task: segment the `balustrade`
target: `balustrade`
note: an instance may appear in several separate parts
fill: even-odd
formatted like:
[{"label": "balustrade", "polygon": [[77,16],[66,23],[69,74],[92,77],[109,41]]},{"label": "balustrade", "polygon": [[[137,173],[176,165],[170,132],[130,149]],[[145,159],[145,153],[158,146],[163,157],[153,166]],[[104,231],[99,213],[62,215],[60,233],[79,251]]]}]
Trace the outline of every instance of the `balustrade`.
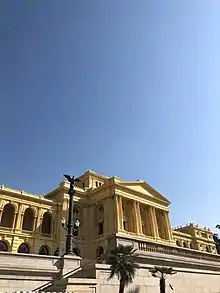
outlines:
[{"label": "balustrade", "polygon": [[208,253],[205,253],[203,252],[190,249],[178,247],[174,247],[166,245],[147,242],[138,242],[138,248],[140,251],[157,253],[178,256],[190,257],[194,258],[220,262],[220,255]]}]

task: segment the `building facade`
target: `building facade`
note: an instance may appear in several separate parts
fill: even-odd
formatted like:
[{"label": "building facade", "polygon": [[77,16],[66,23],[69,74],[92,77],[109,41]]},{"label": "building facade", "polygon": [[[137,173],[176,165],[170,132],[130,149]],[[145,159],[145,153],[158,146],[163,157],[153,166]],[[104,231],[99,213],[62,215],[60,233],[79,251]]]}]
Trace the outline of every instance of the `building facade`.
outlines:
[{"label": "building facade", "polygon": [[[192,224],[172,229],[169,217],[169,208],[170,202],[156,190],[144,181],[125,181],[117,177],[106,177],[91,171],[88,171],[79,177],[80,181],[75,187],[74,206],[74,219],[80,221],[80,229],[74,232],[74,253],[85,259],[95,259],[103,254],[109,247],[118,243],[118,239],[125,241],[130,240],[140,250],[144,250],[148,247],[158,245],[162,247],[177,248],[184,250],[200,251],[209,254],[216,254],[216,247],[210,229],[202,228]],[[0,185],[0,251],[4,251],[30,254],[53,255],[56,249],[60,247],[60,254],[64,254],[66,233],[61,224],[68,216],[69,182],[61,182],[59,187],[44,195],[35,195]]]}]

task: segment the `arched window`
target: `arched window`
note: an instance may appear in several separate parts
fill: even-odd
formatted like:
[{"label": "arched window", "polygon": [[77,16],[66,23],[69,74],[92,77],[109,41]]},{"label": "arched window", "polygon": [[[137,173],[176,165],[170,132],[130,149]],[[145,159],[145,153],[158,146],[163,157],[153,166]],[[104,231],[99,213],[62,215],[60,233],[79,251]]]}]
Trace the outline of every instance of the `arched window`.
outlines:
[{"label": "arched window", "polygon": [[96,218],[97,234],[99,235],[103,235],[104,233],[104,207],[101,205],[100,205],[96,207]]},{"label": "arched window", "polygon": [[96,251],[96,257],[99,258],[103,256],[104,254],[104,248],[100,246],[99,246]]},{"label": "arched window", "polygon": [[128,209],[126,205],[124,204],[122,205],[123,217],[123,229],[126,231],[128,231]]},{"label": "arched window", "polygon": [[206,245],[205,248],[206,252],[210,252],[209,246]]},{"label": "arched window", "polygon": [[181,243],[180,240],[177,239],[176,241],[176,245],[180,247],[181,247]]},{"label": "arched window", "polygon": [[74,247],[73,249],[73,253],[77,256],[80,256],[80,250],[78,248]]},{"label": "arched window", "polygon": [[29,247],[26,243],[22,243],[19,247],[17,252],[20,253],[29,254],[30,252]]},{"label": "arched window", "polygon": [[22,230],[33,231],[34,221],[34,213],[33,209],[29,208],[27,208],[24,213],[22,228]]},{"label": "arched window", "polygon": [[6,242],[4,241],[0,241],[0,251],[7,252],[8,250],[8,246]]},{"label": "arched window", "polygon": [[73,217],[74,221],[79,220],[80,222],[80,227],[79,225],[78,229],[74,230],[73,234],[74,234],[75,237],[79,236],[80,228],[82,225],[81,215],[81,211],[79,207],[75,206],[74,205],[73,212]]},{"label": "arched window", "polygon": [[41,255],[49,255],[49,247],[46,245],[44,245],[40,247],[39,252],[38,254]]},{"label": "arched window", "polygon": [[183,247],[186,248],[188,248],[188,245],[186,241],[183,242]]},{"label": "arched window", "polygon": [[50,235],[51,233],[52,217],[50,213],[49,212],[45,212],[43,216],[42,224],[42,228],[41,230],[42,234],[46,234]]},{"label": "arched window", "polygon": [[11,228],[13,227],[13,225],[15,214],[15,208],[13,204],[9,203],[5,205],[3,211],[1,222],[1,226]]}]

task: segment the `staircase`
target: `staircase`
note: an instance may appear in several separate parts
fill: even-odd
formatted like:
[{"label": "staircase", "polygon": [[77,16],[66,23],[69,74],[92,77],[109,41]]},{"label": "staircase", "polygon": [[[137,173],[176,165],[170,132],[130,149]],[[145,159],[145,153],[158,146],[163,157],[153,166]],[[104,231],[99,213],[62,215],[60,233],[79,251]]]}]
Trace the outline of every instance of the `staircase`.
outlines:
[{"label": "staircase", "polygon": [[[65,292],[72,293],[91,293],[96,292],[96,274],[94,266],[97,262],[104,260],[100,257],[95,260],[88,260],[82,259],[80,263],[80,267],[74,269],[70,271],[65,274],[59,276],[53,280],[39,287],[38,287],[31,291],[23,291],[23,293],[29,293],[31,292],[40,293],[48,292],[53,293],[61,293]],[[15,292],[18,293],[20,292]]]}]

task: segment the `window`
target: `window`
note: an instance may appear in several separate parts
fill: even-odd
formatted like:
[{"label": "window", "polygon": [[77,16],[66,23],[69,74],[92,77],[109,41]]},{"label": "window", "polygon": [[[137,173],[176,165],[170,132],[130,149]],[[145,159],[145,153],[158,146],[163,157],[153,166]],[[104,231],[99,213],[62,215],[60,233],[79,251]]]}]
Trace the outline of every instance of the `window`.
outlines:
[{"label": "window", "polygon": [[39,255],[49,255],[49,250],[48,246],[44,245],[40,247],[39,251]]},{"label": "window", "polygon": [[96,187],[98,187],[98,182],[96,180],[95,183]]},{"label": "window", "polygon": [[73,212],[76,216],[76,213],[78,216],[79,213],[79,209],[76,207],[73,208]]},{"label": "window", "polygon": [[102,235],[104,231],[103,222],[99,223],[98,224],[98,235]]},{"label": "window", "polygon": [[183,247],[186,248],[188,247],[188,245],[186,241],[183,242]]},{"label": "window", "polygon": [[104,253],[104,248],[100,246],[99,246],[96,251],[96,257],[99,258],[103,257]]},{"label": "window", "polygon": [[12,228],[13,226],[14,219],[15,215],[15,208],[13,204],[9,203],[5,205],[3,211],[1,222],[1,226],[3,227]]},{"label": "window", "polygon": [[126,207],[123,203],[122,207],[123,213],[123,229],[126,231],[128,231],[128,216],[127,205]]},{"label": "window", "polygon": [[206,245],[205,248],[206,252],[210,252],[209,246]]},{"label": "window", "polygon": [[73,233],[74,237],[78,237],[79,235],[79,230],[77,229],[78,230],[74,230]]},{"label": "window", "polygon": [[99,186],[102,186],[102,184],[103,183],[99,182]]},{"label": "window", "polygon": [[0,241],[0,251],[7,252],[8,250],[8,246],[6,242],[4,241]]},{"label": "window", "polygon": [[82,225],[81,214],[80,208],[78,206],[74,206],[73,211],[73,217],[74,221],[79,220],[80,222],[80,227],[77,229],[73,231],[73,235],[76,237],[80,236],[80,229]]},{"label": "window", "polygon": [[101,205],[100,205],[96,207],[96,212],[95,214],[96,218],[97,234],[99,235],[103,235],[104,233],[104,207]]},{"label": "window", "polygon": [[181,245],[181,244],[180,240],[176,240],[176,245],[180,247]]},{"label": "window", "polygon": [[73,247],[73,252],[76,256],[80,256],[80,250],[79,249],[75,247],[74,249]]},{"label": "window", "polygon": [[50,235],[51,233],[52,217],[50,213],[49,212],[45,212],[43,216],[42,227],[41,231],[43,234],[47,234]]},{"label": "window", "polygon": [[22,243],[19,247],[17,252],[20,253],[29,254],[30,253],[29,248],[29,247],[26,243]]},{"label": "window", "polygon": [[34,213],[33,209],[29,208],[27,208],[24,213],[23,221],[22,226],[22,230],[31,231],[33,231],[34,225]]}]

